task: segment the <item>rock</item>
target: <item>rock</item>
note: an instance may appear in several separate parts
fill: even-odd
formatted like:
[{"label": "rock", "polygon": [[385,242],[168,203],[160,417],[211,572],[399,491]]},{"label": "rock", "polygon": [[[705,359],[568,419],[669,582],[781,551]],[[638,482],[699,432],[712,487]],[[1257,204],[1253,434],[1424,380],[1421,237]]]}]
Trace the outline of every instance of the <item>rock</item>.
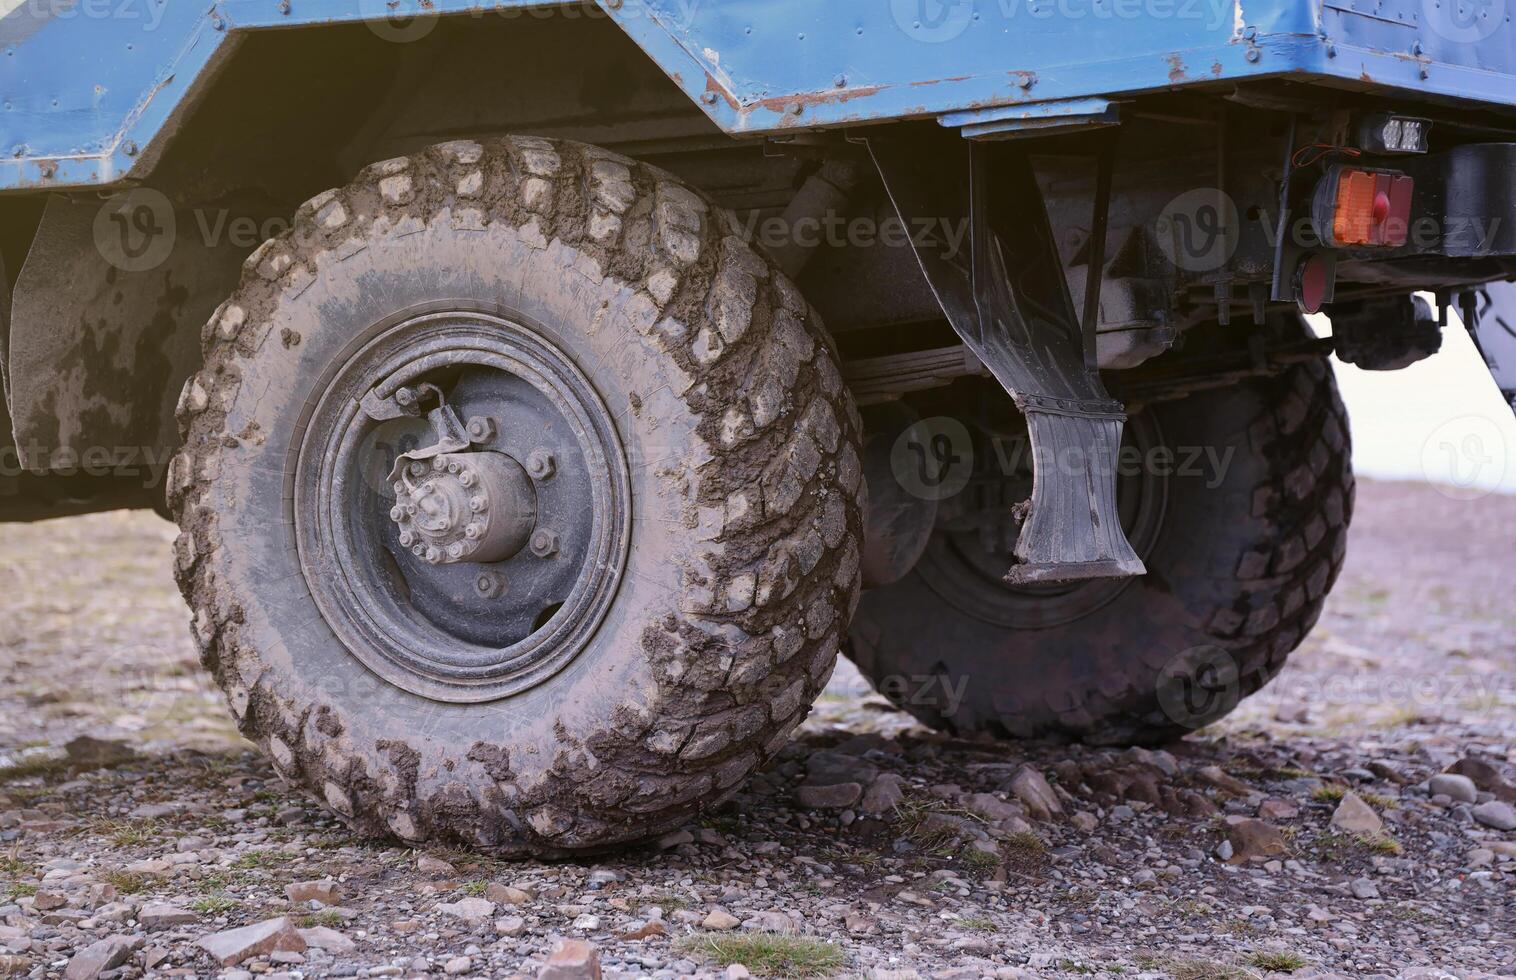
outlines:
[{"label": "rock", "polygon": [[150,931],[197,923],[200,917],[195,913],[164,902],[149,902],[143,906],[137,916],[140,926]]},{"label": "rock", "polygon": [[1060,801],[1042,774],[1030,766],[1022,766],[1013,776],[1008,785],[1009,791],[1021,801],[1034,819],[1049,820],[1055,815],[1062,815],[1063,811]]},{"label": "rock", "polygon": [[848,809],[860,800],[863,790],[861,784],[854,782],[848,782],[822,786],[807,784],[798,787],[795,792],[797,802],[802,806],[812,809]]},{"label": "rock", "polygon": [[497,935],[514,938],[525,934],[527,926],[526,921],[522,916],[507,916],[495,920],[494,930]]},{"label": "rock", "polygon": [[1078,830],[1084,833],[1092,833],[1099,827],[1099,820],[1094,814],[1087,811],[1078,811],[1070,818],[1072,825]]},{"label": "rock", "polygon": [[632,927],[618,934],[617,938],[624,941],[636,941],[654,937],[667,935],[667,926],[660,920],[654,920],[644,923],[634,923]]},{"label": "rock", "polygon": [[49,891],[38,891],[33,897],[33,908],[37,911],[49,911],[66,907],[69,903],[68,898],[63,892],[47,890]]},{"label": "rock", "polygon": [[1228,774],[1218,766],[1212,765],[1198,769],[1197,774],[1201,780],[1210,785],[1229,793],[1240,796],[1245,796],[1253,792],[1253,788]]},{"label": "rock", "polygon": [[1215,856],[1220,860],[1230,862],[1234,855],[1234,848],[1230,840],[1228,839],[1220,842],[1214,850]]},{"label": "rock", "polygon": [[686,828],[663,835],[657,842],[658,847],[665,850],[686,844],[694,843],[694,834]]},{"label": "rock", "polygon": [[1356,794],[1350,791],[1344,794],[1333,814],[1330,821],[1331,826],[1348,833],[1372,835],[1380,833],[1384,827],[1382,821],[1375,811]]},{"label": "rock", "polygon": [[724,910],[719,908],[711,911],[701,923],[703,928],[713,930],[724,931],[737,928],[740,924],[740,920]]},{"label": "rock", "polygon": [[84,735],[73,739],[65,745],[65,751],[71,765],[79,769],[94,769],[111,767],[123,764],[136,758],[136,752],[125,742],[99,739]]},{"label": "rock", "polygon": [[1283,820],[1292,819],[1300,814],[1297,806],[1289,801],[1273,799],[1266,799],[1259,804],[1257,814],[1260,819],[1267,820]]},{"label": "rock", "polygon": [[318,926],[298,931],[309,947],[328,951],[334,953],[341,953],[350,952],[356,948],[356,943],[344,935],[330,928]]},{"label": "rock", "polygon": [[1239,864],[1249,860],[1273,857],[1289,853],[1288,845],[1279,828],[1260,819],[1244,819],[1229,827],[1228,836],[1233,852],[1229,863]]},{"label": "rock", "polygon": [[1365,900],[1380,897],[1379,890],[1373,881],[1365,877],[1361,877],[1352,881],[1349,887],[1352,894],[1357,898]]},{"label": "rock", "polygon": [[449,959],[444,965],[444,973],[451,976],[461,975],[470,972],[473,968],[473,961],[471,957],[465,956],[460,956]]},{"label": "rock", "polygon": [[788,933],[795,931],[795,923],[789,916],[780,912],[768,911],[758,913],[741,924],[745,930],[779,933]]},{"label": "rock", "polygon": [[146,943],[141,937],[113,936],[94,943],[74,955],[70,960],[64,973],[65,980],[93,980],[102,973],[119,967],[126,963],[133,953]]},{"label": "rock", "polygon": [[903,778],[893,773],[885,773],[878,776],[866,789],[858,806],[862,812],[870,814],[881,814],[891,811],[902,803],[905,797],[905,782]]},{"label": "rock", "polygon": [[585,941],[566,939],[559,942],[550,955],[538,975],[538,980],[601,980],[600,958],[596,947]]},{"label": "rock", "polygon": [[475,897],[468,897],[453,903],[442,903],[437,906],[437,910],[441,913],[459,918],[471,923],[480,922],[491,917],[496,909],[496,903],[488,899]]},{"label": "rock", "polygon": [[1473,807],[1472,811],[1475,821],[1501,831],[1508,831],[1516,829],[1516,807],[1502,800],[1493,800]]},{"label": "rock", "polygon": [[753,975],[744,964],[735,963],[728,966],[724,975],[727,980],[746,980]]},{"label": "rock", "polygon": [[309,945],[288,917],[280,917],[243,927],[212,934],[199,940],[198,945],[209,953],[221,966],[232,966],[256,956],[264,956],[276,951],[303,952]]},{"label": "rock", "polygon": [[421,855],[417,861],[417,870],[422,873],[433,877],[448,876],[456,874],[456,869],[452,864],[444,860],[427,855]]},{"label": "rock", "polygon": [[961,802],[965,808],[984,817],[991,822],[996,822],[1009,819],[1021,819],[1024,815],[1022,808],[1011,804],[990,793],[977,793],[964,796]]},{"label": "rock", "polygon": [[1457,802],[1473,803],[1477,801],[1478,791],[1474,781],[1466,775],[1443,773],[1433,776],[1428,782],[1428,789],[1431,794],[1446,796]]},{"label": "rock", "polygon": [[1504,780],[1499,769],[1492,763],[1482,758],[1471,756],[1467,756],[1448,767],[1447,772],[1466,776],[1472,780],[1479,789],[1494,794],[1497,798],[1509,802],[1516,802],[1516,788]]},{"label": "rock", "polygon": [[824,786],[846,783],[868,784],[878,775],[878,768],[855,755],[833,751],[822,750],[811,753],[806,760],[806,784]]},{"label": "rock", "polygon": [[328,906],[340,905],[342,900],[342,891],[337,882],[329,880],[297,882],[287,885],[285,890],[287,898],[294,903],[316,902]]},{"label": "rock", "polygon": [[486,890],[484,897],[498,905],[508,905],[513,906],[531,903],[533,897],[531,893],[518,887],[504,885],[497,883],[491,883]]}]

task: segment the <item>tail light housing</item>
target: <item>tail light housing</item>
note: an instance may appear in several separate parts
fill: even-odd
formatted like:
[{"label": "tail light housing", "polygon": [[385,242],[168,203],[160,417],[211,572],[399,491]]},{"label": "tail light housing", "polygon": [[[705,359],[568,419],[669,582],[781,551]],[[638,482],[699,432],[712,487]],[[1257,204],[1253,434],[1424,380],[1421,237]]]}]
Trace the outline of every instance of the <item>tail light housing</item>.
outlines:
[{"label": "tail light housing", "polygon": [[1330,168],[1317,186],[1313,201],[1313,221],[1318,235],[1326,245],[1336,248],[1395,248],[1407,244],[1414,182],[1410,176],[1399,172],[1337,165]]}]

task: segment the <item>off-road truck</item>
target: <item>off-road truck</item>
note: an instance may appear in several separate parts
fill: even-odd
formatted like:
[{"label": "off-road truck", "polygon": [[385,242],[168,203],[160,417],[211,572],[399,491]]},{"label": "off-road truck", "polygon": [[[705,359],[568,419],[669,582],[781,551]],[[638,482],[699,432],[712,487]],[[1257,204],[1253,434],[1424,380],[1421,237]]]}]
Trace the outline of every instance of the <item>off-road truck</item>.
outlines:
[{"label": "off-road truck", "polygon": [[[5,0],[0,25],[0,208],[5,460],[0,515],[20,521],[110,508],[151,506],[180,525],[174,560],[200,649],[241,729],[277,768],[361,832],[517,854],[564,854],[650,837],[721,801],[781,749],[845,651],[882,692],[929,725],[966,735],[1152,744],[1212,722],[1268,681],[1314,623],[1342,563],[1353,499],[1348,425],[1327,357],[1387,370],[1433,354],[1456,306],[1510,397],[1516,373],[1497,283],[1516,275],[1516,39],[1503,0],[879,0],[604,0],[592,5],[516,0]],[[1320,337],[1302,319],[1319,310],[1333,326]]]}]

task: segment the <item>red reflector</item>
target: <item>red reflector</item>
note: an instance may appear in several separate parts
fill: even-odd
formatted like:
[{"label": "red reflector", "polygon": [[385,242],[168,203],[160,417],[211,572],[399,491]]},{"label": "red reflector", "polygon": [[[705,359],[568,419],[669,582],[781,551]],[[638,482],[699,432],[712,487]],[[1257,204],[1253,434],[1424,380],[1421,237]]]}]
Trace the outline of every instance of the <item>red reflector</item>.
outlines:
[{"label": "red reflector", "polygon": [[1301,262],[1296,271],[1295,280],[1296,301],[1300,309],[1307,314],[1318,313],[1326,301],[1330,285],[1327,262],[1319,255],[1310,255]]},{"label": "red reflector", "polygon": [[1372,246],[1397,247],[1406,244],[1414,181],[1409,176],[1387,172],[1345,169],[1337,174],[1336,198],[1331,221],[1333,243],[1339,246]]}]

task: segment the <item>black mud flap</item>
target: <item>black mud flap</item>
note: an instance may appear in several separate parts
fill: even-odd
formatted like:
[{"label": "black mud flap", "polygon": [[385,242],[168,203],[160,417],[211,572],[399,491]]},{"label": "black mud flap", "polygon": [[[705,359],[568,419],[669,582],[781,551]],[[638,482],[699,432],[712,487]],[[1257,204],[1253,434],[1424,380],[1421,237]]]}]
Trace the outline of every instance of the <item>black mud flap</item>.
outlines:
[{"label": "black mud flap", "polygon": [[1516,282],[1490,283],[1465,298],[1463,313],[1465,322],[1498,388],[1512,411],[1516,413]]},{"label": "black mud flap", "polygon": [[[1076,315],[1030,157],[1019,144],[962,143],[948,150],[941,143],[924,147],[890,141],[870,141],[871,152],[895,209],[911,236],[922,270],[953,328],[1008,392],[1027,421],[1034,458],[1032,498],[1005,581],[1015,584],[1140,575],[1146,570],[1123,533],[1116,505],[1116,467],[1125,415],[1123,406],[1108,395],[1094,366],[1094,345]],[[968,225],[969,254],[950,244],[963,238],[946,232]]]}]

